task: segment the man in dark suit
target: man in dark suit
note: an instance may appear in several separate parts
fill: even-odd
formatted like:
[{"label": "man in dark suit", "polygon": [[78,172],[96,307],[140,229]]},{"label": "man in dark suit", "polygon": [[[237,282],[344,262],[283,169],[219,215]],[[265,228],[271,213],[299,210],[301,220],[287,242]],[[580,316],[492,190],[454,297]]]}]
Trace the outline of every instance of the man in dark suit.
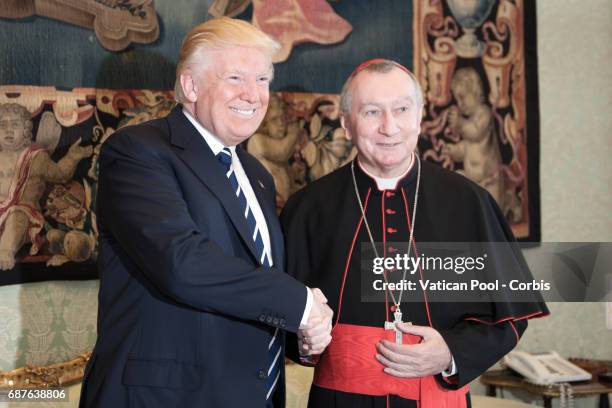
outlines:
[{"label": "man in dark suit", "polygon": [[264,168],[238,145],[254,133],[264,118],[269,98],[269,84],[273,75],[271,57],[278,46],[274,41],[245,21],[224,18],[207,21],[193,29],[182,44],[175,89],[179,104],[168,117],[119,130],[105,144],[101,153],[98,203],[100,292],[99,296],[98,339],[86,369],[80,407],[284,407],[284,331],[300,332],[307,340],[302,352],[319,354],[330,341],[331,313],[320,290],[308,288],[283,272],[284,252],[282,235],[276,215],[274,182]]}]

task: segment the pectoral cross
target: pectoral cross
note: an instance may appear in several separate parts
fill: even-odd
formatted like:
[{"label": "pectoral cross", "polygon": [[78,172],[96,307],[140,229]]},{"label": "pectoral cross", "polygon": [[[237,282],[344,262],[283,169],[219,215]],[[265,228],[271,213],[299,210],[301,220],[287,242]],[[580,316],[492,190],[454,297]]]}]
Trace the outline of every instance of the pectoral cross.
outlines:
[{"label": "pectoral cross", "polygon": [[[385,330],[395,330],[395,335],[396,339],[395,340],[396,344],[402,344],[402,338],[403,334],[401,330],[396,325],[402,323],[402,313],[399,307],[397,307],[394,313],[394,322],[385,322],[384,326]],[[412,324],[409,321],[408,324]]]}]

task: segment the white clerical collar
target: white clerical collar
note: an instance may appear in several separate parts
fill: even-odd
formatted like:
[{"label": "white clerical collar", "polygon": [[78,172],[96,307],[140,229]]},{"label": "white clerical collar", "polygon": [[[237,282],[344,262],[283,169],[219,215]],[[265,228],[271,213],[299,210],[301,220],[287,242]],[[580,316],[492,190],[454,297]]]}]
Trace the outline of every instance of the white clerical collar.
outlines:
[{"label": "white clerical collar", "polygon": [[396,177],[388,178],[383,178],[375,176],[369,173],[359,162],[359,159],[357,162],[363,172],[376,181],[377,187],[380,191],[387,190],[395,190],[399,181],[405,177],[409,173],[413,166],[414,162],[414,153],[413,153],[410,160],[410,164],[407,170],[402,174]]},{"label": "white clerical collar", "polygon": [[[219,154],[226,146],[214,135],[200,124],[192,115],[189,111],[184,108],[182,110],[183,113],[205,140],[215,156]],[[227,146],[234,154],[236,147],[234,146]]]}]

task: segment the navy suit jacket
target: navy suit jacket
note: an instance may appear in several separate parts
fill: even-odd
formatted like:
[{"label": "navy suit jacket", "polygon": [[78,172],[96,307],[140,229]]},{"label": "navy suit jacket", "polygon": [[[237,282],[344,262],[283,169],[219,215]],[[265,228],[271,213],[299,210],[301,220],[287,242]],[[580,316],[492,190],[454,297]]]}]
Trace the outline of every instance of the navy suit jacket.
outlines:
[{"label": "navy suit jacket", "polygon": [[[274,268],[263,267],[259,264],[245,218],[222,167],[202,137],[184,115],[179,105],[168,117],[121,129],[106,142],[101,150],[97,213],[100,238],[99,271],[100,275],[98,337],[92,356],[86,368],[80,407],[265,407],[268,344],[276,327],[291,331],[298,330],[307,297],[305,286],[283,272],[284,254],[283,238],[275,210],[275,192],[272,178],[259,162],[238,146],[236,150],[264,214],[270,235]],[[284,372],[275,390],[274,405],[284,407]]]}]

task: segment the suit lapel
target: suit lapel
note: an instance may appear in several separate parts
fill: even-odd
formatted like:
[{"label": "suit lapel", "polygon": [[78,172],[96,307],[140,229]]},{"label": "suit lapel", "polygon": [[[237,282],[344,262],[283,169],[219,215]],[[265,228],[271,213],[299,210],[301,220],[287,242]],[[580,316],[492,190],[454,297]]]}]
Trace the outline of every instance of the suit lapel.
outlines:
[{"label": "suit lapel", "polygon": [[270,242],[274,264],[279,269],[284,269],[284,253],[282,233],[276,212],[276,207],[275,196],[271,201],[269,196],[273,196],[273,186],[266,186],[261,178],[259,169],[261,166],[254,158],[244,151],[239,145],[236,149],[237,154],[248,178],[265,218],[270,238]]},{"label": "suit lapel", "polygon": [[227,178],[224,173],[223,168],[203,138],[183,114],[182,107],[178,104],[167,118],[170,132],[170,141],[178,150],[178,155],[192,170],[202,183],[204,183],[219,200],[221,204],[225,209],[230,219],[254,257],[258,260],[258,255],[255,250],[252,237],[245,219],[243,209],[240,208],[239,201],[236,197]]}]

